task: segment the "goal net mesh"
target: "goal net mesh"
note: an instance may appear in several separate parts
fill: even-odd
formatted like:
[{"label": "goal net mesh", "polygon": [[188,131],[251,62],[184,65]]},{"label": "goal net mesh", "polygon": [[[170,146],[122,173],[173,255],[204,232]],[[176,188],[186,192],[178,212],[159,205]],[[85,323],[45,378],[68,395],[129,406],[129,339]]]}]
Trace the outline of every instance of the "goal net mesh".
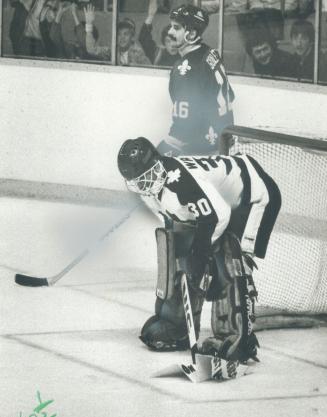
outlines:
[{"label": "goal net mesh", "polygon": [[[315,146],[310,147],[310,143],[317,144],[317,140],[307,139],[307,145],[300,144],[296,137],[292,136],[269,133],[269,141],[253,139],[249,133],[233,135],[234,144],[230,146],[229,154],[233,155],[240,152],[249,154],[254,157],[277,183],[281,191],[282,199],[282,208],[280,213],[268,247],[266,258],[262,260],[258,259],[258,270],[253,274],[259,295],[259,306],[272,308],[295,314],[327,314],[327,142],[320,143],[325,149],[318,150]],[[284,143],[277,143],[281,135]],[[256,131],[255,137],[260,137],[260,131]],[[274,143],[274,134],[277,139]]]}]

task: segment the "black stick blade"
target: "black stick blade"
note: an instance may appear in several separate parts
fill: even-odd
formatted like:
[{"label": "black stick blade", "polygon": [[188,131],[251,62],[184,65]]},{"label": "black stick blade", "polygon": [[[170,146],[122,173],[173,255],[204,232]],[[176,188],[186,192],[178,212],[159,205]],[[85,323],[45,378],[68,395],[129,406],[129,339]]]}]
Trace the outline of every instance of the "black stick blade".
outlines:
[{"label": "black stick blade", "polygon": [[39,278],[25,275],[21,274],[16,274],[15,277],[15,282],[20,285],[25,286],[35,287],[44,286],[49,286],[48,280],[45,278]]}]

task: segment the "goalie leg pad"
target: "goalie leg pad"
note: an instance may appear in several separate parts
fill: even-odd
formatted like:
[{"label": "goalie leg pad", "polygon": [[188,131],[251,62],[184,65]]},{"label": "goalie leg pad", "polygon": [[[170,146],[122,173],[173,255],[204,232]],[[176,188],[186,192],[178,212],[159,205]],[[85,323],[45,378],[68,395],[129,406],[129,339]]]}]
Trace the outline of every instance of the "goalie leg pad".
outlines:
[{"label": "goalie leg pad", "polygon": [[[203,344],[203,350],[209,350],[216,349],[221,357],[228,360],[239,360],[243,362],[250,358],[255,359],[258,345],[257,339],[253,331],[252,324],[254,320],[254,299],[256,293],[253,289],[253,282],[248,265],[245,261],[242,253],[240,244],[236,236],[230,233],[226,233],[222,245],[225,266],[223,278],[219,278],[224,281],[225,287],[223,290],[212,304],[212,328],[215,339],[207,339]],[[251,294],[248,293],[251,288]],[[222,267],[219,271],[223,271]]]},{"label": "goalie leg pad", "polygon": [[[181,275],[177,270],[188,272],[189,256],[194,234],[194,228],[183,227],[179,230],[175,230],[160,228],[156,229],[157,250],[158,260],[158,276],[156,293],[155,316],[151,317],[144,325],[141,331],[140,339],[149,347],[156,350],[177,350],[189,348],[188,333],[183,304],[181,284]],[[200,318],[205,294],[190,288],[190,298],[192,309],[196,334],[198,338],[200,328]]]},{"label": "goalie leg pad", "polygon": [[157,228],[155,232],[157,244],[157,255],[158,271],[156,295],[163,300],[171,298],[174,292],[177,266],[185,270],[186,262],[184,260],[188,256],[193,239],[194,233],[193,229],[185,228],[185,230],[178,231],[162,228]]},{"label": "goalie leg pad", "polygon": [[[146,321],[141,331],[140,339],[149,347],[154,350],[161,351],[181,350],[189,348],[189,344],[188,333],[183,304],[181,285],[179,279],[172,295],[169,299],[163,300],[157,296],[155,307],[155,315]],[[194,322],[196,337],[198,337],[200,330],[200,324],[201,314],[204,296],[196,292],[190,288],[189,290]],[[176,275],[180,278],[179,274]]]},{"label": "goalie leg pad", "polygon": [[156,296],[163,300],[171,298],[174,290],[174,280],[176,272],[175,241],[173,231],[162,228],[157,228],[155,232],[157,245],[157,254],[158,270]]}]

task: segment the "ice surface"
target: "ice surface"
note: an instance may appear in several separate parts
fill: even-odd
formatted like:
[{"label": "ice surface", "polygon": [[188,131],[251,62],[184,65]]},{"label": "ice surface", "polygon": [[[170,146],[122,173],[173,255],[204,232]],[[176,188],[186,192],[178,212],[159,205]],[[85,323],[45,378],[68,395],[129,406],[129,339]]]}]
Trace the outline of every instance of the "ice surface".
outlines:
[{"label": "ice surface", "polygon": [[[281,330],[258,333],[261,363],[251,366],[249,375],[224,383],[210,382],[193,384],[184,378],[173,377],[153,378],[153,373],[175,363],[190,363],[189,352],[169,353],[150,352],[138,339],[140,329],[147,318],[153,314],[156,267],[156,250],[153,230],[159,223],[145,210],[139,207],[125,223],[103,242],[97,252],[88,257],[52,287],[32,288],[20,287],[14,283],[14,274],[18,272],[47,277],[58,273],[86,246],[95,241],[131,208],[114,210],[40,201],[7,199],[3,198],[0,205],[0,272],[1,276],[0,307],[0,417],[30,416],[38,404],[37,395],[38,390],[43,401],[54,400],[45,410],[49,417],[56,413],[58,417],[161,417],[165,416],[292,417],[327,416],[327,329]],[[204,307],[202,335],[210,334],[210,304]]]}]

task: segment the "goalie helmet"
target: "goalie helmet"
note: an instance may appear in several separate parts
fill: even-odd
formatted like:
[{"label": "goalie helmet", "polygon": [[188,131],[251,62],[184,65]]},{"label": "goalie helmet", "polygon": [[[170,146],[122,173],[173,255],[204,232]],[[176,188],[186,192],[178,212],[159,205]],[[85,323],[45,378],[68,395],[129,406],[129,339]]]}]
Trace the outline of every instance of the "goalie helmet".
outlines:
[{"label": "goalie helmet", "polygon": [[162,163],[161,156],[152,143],[147,139],[143,137],[137,137],[139,138],[126,140],[121,147],[118,154],[118,168],[125,180],[128,189],[134,192],[145,195],[157,195],[163,187],[166,179],[167,173]]},{"label": "goalie helmet", "polygon": [[170,13],[170,19],[178,22],[188,30],[196,30],[198,36],[202,35],[202,34],[207,27],[209,23],[209,16],[207,12],[200,8],[192,5],[183,5],[174,9]]}]

